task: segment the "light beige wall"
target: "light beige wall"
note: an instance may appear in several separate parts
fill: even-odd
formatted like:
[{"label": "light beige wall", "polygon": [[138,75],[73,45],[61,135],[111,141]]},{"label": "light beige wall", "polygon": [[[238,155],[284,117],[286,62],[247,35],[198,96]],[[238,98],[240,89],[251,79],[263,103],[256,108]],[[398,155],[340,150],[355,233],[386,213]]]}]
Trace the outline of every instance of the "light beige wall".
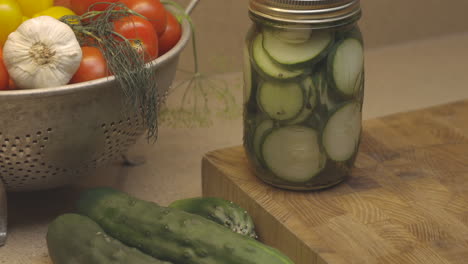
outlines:
[{"label": "light beige wall", "polygon": [[[367,48],[372,48],[414,40],[459,32],[468,31],[468,1],[463,0],[362,0],[363,16],[360,23],[365,39]],[[193,20],[196,26],[198,49],[200,59],[201,71],[208,73],[215,73],[241,71],[242,63],[242,45],[245,33],[250,25],[250,21],[247,15],[248,0],[201,0],[192,14]],[[191,47],[187,47],[181,58],[180,67],[186,69],[192,69],[192,58]],[[190,0],[179,0],[183,5],[187,4]]]},{"label": "light beige wall", "polygon": [[446,34],[451,34],[459,32],[468,31],[468,1],[464,0],[362,0],[363,17],[360,24],[365,35],[367,46],[370,48],[420,39],[434,37]]},{"label": "light beige wall", "polygon": [[[201,70],[205,72],[214,73],[241,71],[241,66],[242,46],[245,34],[251,24],[247,14],[247,10],[249,0],[200,0],[199,4],[194,10],[192,14],[192,18],[195,24],[199,58],[201,62]],[[186,49],[182,55],[180,65],[181,68],[192,68],[192,49],[191,46]],[[188,0],[177,0],[181,3],[188,3]]]}]

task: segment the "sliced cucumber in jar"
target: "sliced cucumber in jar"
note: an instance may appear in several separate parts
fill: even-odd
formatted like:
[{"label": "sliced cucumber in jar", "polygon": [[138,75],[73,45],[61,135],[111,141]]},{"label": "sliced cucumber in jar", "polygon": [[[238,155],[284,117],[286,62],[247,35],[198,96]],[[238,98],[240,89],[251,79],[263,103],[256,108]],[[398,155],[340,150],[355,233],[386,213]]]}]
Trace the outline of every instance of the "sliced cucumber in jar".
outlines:
[{"label": "sliced cucumber in jar", "polygon": [[263,73],[270,77],[277,79],[285,80],[294,78],[299,76],[304,73],[304,69],[298,69],[292,70],[278,64],[273,61],[268,55],[265,51],[263,47],[263,34],[258,34],[255,38],[252,44],[252,55],[256,65]]},{"label": "sliced cucumber in jar", "polygon": [[305,99],[304,106],[302,110],[296,117],[291,120],[286,121],[284,124],[289,125],[294,125],[299,124],[307,120],[315,108],[318,102],[317,103],[318,98],[317,94],[317,90],[313,82],[312,77],[308,76],[302,83],[304,90]]},{"label": "sliced cucumber in jar", "polygon": [[244,78],[244,90],[243,92],[244,104],[248,102],[250,98],[252,87],[252,72],[250,58],[249,50],[247,45],[245,45],[244,48],[244,66],[243,70]]},{"label": "sliced cucumber in jar", "polygon": [[275,61],[281,64],[288,65],[299,65],[317,60],[326,56],[326,52],[325,52],[332,42],[333,40],[332,33],[329,31],[313,31],[307,41],[300,43],[289,43],[277,37],[273,30],[264,30],[263,46],[267,54]]},{"label": "sliced cucumber in jar", "polygon": [[352,38],[359,40],[362,43],[363,36],[358,26],[353,26],[337,32],[337,39],[341,39]]},{"label": "sliced cucumber in jar", "polygon": [[348,38],[338,43],[329,57],[329,71],[330,77],[335,87],[339,93],[347,97],[351,97],[357,94],[359,85],[355,85],[360,82],[360,75],[362,74],[364,63],[364,53],[362,44],[359,40],[352,38]]},{"label": "sliced cucumber in jar", "polygon": [[270,118],[281,121],[291,119],[297,116],[302,110],[304,103],[304,93],[300,84],[293,82],[283,82],[265,81],[260,84],[257,96],[257,102],[260,107]]},{"label": "sliced cucumber in jar", "polygon": [[329,87],[328,82],[326,76],[324,72],[318,72],[314,77],[315,84],[317,87],[319,100],[318,100],[327,113],[332,110],[335,109],[338,104],[338,102],[332,97],[332,93],[329,91]]},{"label": "sliced cucumber in jar", "polygon": [[315,85],[314,85],[312,77],[309,76],[302,81],[302,82],[305,92],[305,97],[307,102],[311,104],[312,104],[312,109],[314,107],[316,99],[317,98]]},{"label": "sliced cucumber in jar", "polygon": [[287,125],[294,125],[299,124],[307,120],[313,111],[313,109],[309,108],[306,105],[306,108],[305,106],[301,112],[300,112],[298,116],[297,116],[293,119],[285,122],[284,124]]},{"label": "sliced cucumber in jar", "polygon": [[273,120],[269,119],[267,119],[260,122],[260,123],[255,129],[253,140],[253,145],[254,151],[256,155],[259,160],[263,160],[262,154],[261,151],[261,145],[263,141],[265,134],[273,128],[274,124]]},{"label": "sliced cucumber in jar", "polygon": [[365,77],[364,68],[360,73],[358,79],[358,80],[355,85],[355,90],[358,91],[357,95],[357,99],[362,100],[363,100],[364,94]]},{"label": "sliced cucumber in jar", "polygon": [[272,32],[275,37],[282,41],[292,44],[298,44],[303,43],[309,40],[311,37],[312,30],[310,29],[273,29]]},{"label": "sliced cucumber in jar", "polygon": [[262,147],[262,154],[265,164],[272,173],[285,181],[299,183],[308,181],[318,174],[325,167],[326,161],[326,157],[321,151],[319,145],[319,137],[316,130],[305,126],[288,126],[275,129],[265,137]]},{"label": "sliced cucumber in jar", "polygon": [[327,154],[332,160],[340,162],[349,160],[357,152],[361,131],[361,121],[362,115],[360,102],[353,101],[345,104],[337,109],[329,118],[324,128],[322,136],[322,144]]}]

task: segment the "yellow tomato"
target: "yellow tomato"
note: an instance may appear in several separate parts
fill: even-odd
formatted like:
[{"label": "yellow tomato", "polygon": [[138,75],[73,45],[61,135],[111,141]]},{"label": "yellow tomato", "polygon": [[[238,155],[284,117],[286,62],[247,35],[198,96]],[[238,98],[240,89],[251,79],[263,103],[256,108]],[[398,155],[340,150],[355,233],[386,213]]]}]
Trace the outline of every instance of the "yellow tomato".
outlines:
[{"label": "yellow tomato", "polygon": [[3,45],[7,38],[10,33],[16,30],[18,26],[22,23],[22,14],[19,4],[14,0],[0,0],[0,47]]},{"label": "yellow tomato", "polygon": [[22,16],[22,22],[26,21],[26,20],[30,19],[30,17],[24,16]]},{"label": "yellow tomato", "polygon": [[30,17],[31,17],[35,14],[53,6],[54,0],[16,0],[19,4],[23,13],[23,15]]},{"label": "yellow tomato", "polygon": [[54,6],[47,9],[33,15],[33,17],[44,16],[50,16],[54,18],[59,19],[63,16],[68,15],[75,15],[75,13],[71,10],[65,7],[61,6]]}]

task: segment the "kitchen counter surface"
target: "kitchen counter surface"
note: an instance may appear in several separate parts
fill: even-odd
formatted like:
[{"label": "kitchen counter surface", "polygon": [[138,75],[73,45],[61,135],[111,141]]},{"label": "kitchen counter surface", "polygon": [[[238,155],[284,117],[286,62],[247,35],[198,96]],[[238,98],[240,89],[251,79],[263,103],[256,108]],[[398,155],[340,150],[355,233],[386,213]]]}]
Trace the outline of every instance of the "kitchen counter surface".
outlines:
[{"label": "kitchen counter surface", "polygon": [[[242,136],[242,121],[240,115],[232,120],[215,119],[212,126],[205,128],[191,128],[160,126],[158,143],[148,144],[142,137],[130,152],[129,157],[143,157],[146,161],[143,165],[130,167],[118,162],[87,177],[74,186],[48,191],[32,193],[9,193],[9,235],[6,246],[0,248],[0,264],[44,264],[49,263],[45,241],[47,224],[60,213],[73,211],[73,203],[80,189],[84,187],[99,185],[113,186],[145,199],[165,205],[173,200],[201,194],[201,159],[203,154],[212,150],[241,144]],[[366,89],[364,113],[364,120],[397,112],[403,112],[468,98],[468,33],[368,50],[366,54]],[[240,72],[214,76],[227,81],[239,103],[241,96],[242,75]]]}]

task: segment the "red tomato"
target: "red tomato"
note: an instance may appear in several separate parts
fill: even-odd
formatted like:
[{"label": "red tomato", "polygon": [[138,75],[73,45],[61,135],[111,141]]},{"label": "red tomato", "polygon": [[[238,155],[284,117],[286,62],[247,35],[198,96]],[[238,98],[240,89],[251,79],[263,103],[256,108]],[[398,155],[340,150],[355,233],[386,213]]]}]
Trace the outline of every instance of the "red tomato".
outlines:
[{"label": "red tomato", "polygon": [[132,45],[141,52],[145,55],[145,61],[150,61],[158,57],[158,37],[156,32],[151,23],[147,20],[141,17],[132,15],[132,16],[123,17],[119,19],[114,22],[114,31],[120,34],[124,37],[131,41]]},{"label": "red tomato", "polygon": [[[71,10],[75,12],[78,15],[82,15],[82,14],[87,12],[89,7],[93,4],[95,3],[104,2],[109,2],[114,3],[112,2],[117,2],[117,0],[104,0],[106,1],[98,0],[71,0]],[[100,11],[105,10],[108,6],[108,4],[96,4],[93,8],[93,10]]]},{"label": "red tomato", "polygon": [[82,59],[79,68],[70,81],[70,83],[76,83],[88,81],[98,79],[109,75],[105,58],[99,49],[95,47],[88,47],[84,46],[86,47],[82,47]]},{"label": "red tomato", "polygon": [[9,75],[5,65],[4,66],[2,48],[0,48],[0,90],[8,90],[9,86]]},{"label": "red tomato", "polygon": [[121,2],[127,6],[130,9],[140,14],[146,18],[151,22],[153,26],[156,30],[158,36],[162,35],[166,29],[167,21],[166,11],[163,4],[158,0],[122,0],[118,1]]},{"label": "red tomato", "polygon": [[181,35],[181,26],[176,18],[169,12],[167,12],[168,23],[166,29],[166,30],[162,36],[160,36],[159,41],[159,54],[161,55],[165,53],[174,47],[180,39]]}]

